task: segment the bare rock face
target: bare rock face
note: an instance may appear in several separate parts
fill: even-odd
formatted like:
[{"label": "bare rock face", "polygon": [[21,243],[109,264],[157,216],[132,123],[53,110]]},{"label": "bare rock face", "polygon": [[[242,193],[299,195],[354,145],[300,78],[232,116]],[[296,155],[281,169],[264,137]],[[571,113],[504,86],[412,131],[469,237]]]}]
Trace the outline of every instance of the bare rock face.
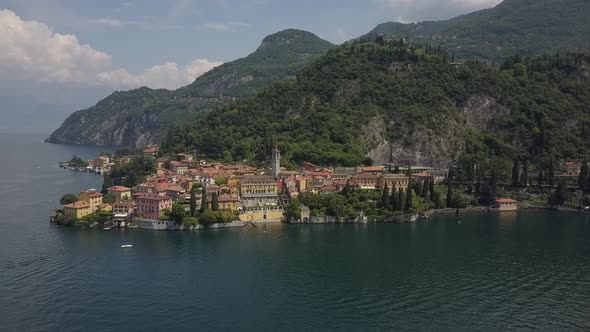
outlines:
[{"label": "bare rock face", "polygon": [[410,133],[405,132],[402,139],[389,139],[386,133],[386,125],[384,121],[379,122],[377,119],[373,119],[365,128],[362,140],[366,147],[370,146],[369,153],[366,155],[371,158],[375,165],[383,165],[391,162],[399,166],[418,165],[437,167],[448,167],[453,161],[457,159],[465,147],[464,130],[461,124],[455,120],[450,118],[439,119],[444,125],[437,129],[425,127],[418,128]]},{"label": "bare rock face", "polygon": [[510,111],[495,100],[487,96],[472,96],[461,108],[447,114],[441,114],[425,123],[418,124],[410,130],[393,120],[388,123],[382,117],[374,117],[364,128],[360,138],[363,148],[368,151],[367,156],[371,158],[376,165],[383,165],[391,162],[400,166],[417,165],[437,167],[447,167],[457,160],[465,148],[465,135],[468,130],[479,132],[494,130],[498,120],[507,115]]},{"label": "bare rock face", "polygon": [[494,129],[495,124],[495,120],[500,118],[500,117],[508,115],[509,110],[503,106],[497,103],[495,99],[485,96],[472,96],[465,104],[462,111],[468,128],[481,132]]}]

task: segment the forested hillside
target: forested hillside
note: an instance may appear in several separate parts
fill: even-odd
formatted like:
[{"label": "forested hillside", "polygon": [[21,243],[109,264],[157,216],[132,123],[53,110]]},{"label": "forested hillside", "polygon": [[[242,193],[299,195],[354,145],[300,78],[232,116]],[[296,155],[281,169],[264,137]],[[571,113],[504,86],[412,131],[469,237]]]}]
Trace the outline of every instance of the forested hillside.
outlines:
[{"label": "forested hillside", "polygon": [[314,59],[323,54],[334,45],[306,31],[290,29],[276,33],[265,38],[258,49],[247,57],[223,64],[196,79],[192,84],[173,91],[150,89],[146,87],[122,92],[115,92],[92,107],[75,112],[53,133],[47,141],[53,143],[116,145],[139,147],[159,143],[168,126],[192,121],[199,113],[204,112],[242,97],[254,95],[259,89],[269,86],[272,82],[293,77],[297,72]]},{"label": "forested hillside", "polygon": [[477,59],[497,61],[516,54],[523,56],[555,51],[577,50],[590,47],[590,22],[587,18],[590,11],[590,1],[584,0],[505,0],[494,8],[483,10],[444,21],[425,22],[406,24],[391,22],[380,24],[364,37],[374,38],[382,33],[386,38],[404,38],[410,43],[438,45],[442,46],[457,59]]},{"label": "forested hillside", "polygon": [[402,166],[414,164],[447,166],[458,161],[465,165],[476,163],[482,168],[494,166],[506,170],[511,167],[513,159],[520,158],[545,165],[561,158],[581,157],[590,151],[590,56],[586,53],[547,55],[532,58],[510,57],[499,67],[480,62],[452,63],[449,55],[439,48],[409,46],[401,41],[349,43],[332,50],[299,73],[296,80],[279,82],[255,96],[210,113],[189,126],[177,127],[169,132],[164,148],[170,151],[196,150],[202,155],[224,160],[268,160],[273,140],[277,140],[289,165],[306,161],[327,165],[358,165],[371,159],[378,164],[392,162]]}]

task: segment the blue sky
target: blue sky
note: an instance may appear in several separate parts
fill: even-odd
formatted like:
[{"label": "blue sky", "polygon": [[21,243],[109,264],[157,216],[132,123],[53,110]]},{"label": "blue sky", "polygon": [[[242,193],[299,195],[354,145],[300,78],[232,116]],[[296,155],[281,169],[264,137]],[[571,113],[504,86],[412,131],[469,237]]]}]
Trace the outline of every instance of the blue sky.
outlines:
[{"label": "blue sky", "polygon": [[[266,35],[287,28],[297,28],[310,31],[336,44],[362,35],[380,23],[391,21],[409,22],[427,20],[444,19],[497,4],[500,0],[305,0],[298,1],[276,0],[105,0],[98,1],[62,0],[0,0],[0,42],[8,52],[0,53],[0,102],[15,96],[27,95],[23,88],[41,102],[75,107],[95,103],[96,99],[113,90],[125,90],[144,85],[157,88],[176,88],[189,83],[197,76],[219,64],[245,56],[255,50]],[[1,83],[9,78],[16,83]]]}]

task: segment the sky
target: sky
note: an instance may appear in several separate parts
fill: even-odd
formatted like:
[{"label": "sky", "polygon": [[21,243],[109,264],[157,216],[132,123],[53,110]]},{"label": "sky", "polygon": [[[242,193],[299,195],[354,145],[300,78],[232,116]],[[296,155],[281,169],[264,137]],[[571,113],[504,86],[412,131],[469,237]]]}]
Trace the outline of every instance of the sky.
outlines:
[{"label": "sky", "polygon": [[297,28],[310,31],[325,39],[337,44],[364,34],[379,24],[387,21],[410,22],[445,19],[496,5],[501,0],[233,0],[0,0],[0,111],[0,115],[20,115],[19,122],[28,122],[55,117],[57,122],[62,122],[64,116],[77,109],[89,107],[115,90],[127,90],[143,86],[174,89],[190,83],[198,76],[222,63],[246,56],[255,50],[266,35],[288,28]]}]

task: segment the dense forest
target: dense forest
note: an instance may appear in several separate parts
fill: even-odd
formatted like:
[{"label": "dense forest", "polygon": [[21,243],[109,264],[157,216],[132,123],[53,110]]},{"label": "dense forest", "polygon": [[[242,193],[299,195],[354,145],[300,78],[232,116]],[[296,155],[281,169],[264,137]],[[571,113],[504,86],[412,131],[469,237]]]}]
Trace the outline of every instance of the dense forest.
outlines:
[{"label": "dense forest", "polygon": [[[355,165],[371,162],[366,158],[377,143],[367,140],[373,121],[384,123],[385,129],[383,140],[401,145],[406,151],[414,151],[419,140],[422,146],[429,146],[428,142],[456,142],[444,151],[437,151],[434,145],[421,151],[449,164],[460,164],[466,170],[478,163],[480,170],[493,167],[507,176],[515,159],[531,161],[531,165],[548,167],[560,159],[581,159],[590,149],[590,55],[586,53],[553,54],[534,57],[511,56],[498,66],[477,62],[455,63],[448,54],[438,47],[408,45],[401,41],[387,41],[377,37],[377,41],[348,43],[330,51],[324,56],[298,73],[296,79],[279,82],[255,96],[207,114],[186,126],[176,127],[169,131],[163,148],[172,152],[195,150],[202,155],[221,160],[246,160],[263,162],[269,158],[273,141],[278,141],[288,165],[308,161],[324,165]],[[483,98],[496,106],[490,108],[469,106],[474,99]],[[390,161],[401,164],[413,160],[398,160],[394,152]]]},{"label": "dense forest", "polygon": [[379,25],[365,36],[373,38],[381,34],[387,38],[402,38],[411,43],[430,43],[444,47],[451,54],[455,54],[457,59],[476,59],[499,62],[504,58],[516,54],[523,56],[563,50],[574,50],[590,47],[590,23],[587,19],[587,14],[590,10],[590,2],[586,0],[506,0],[495,7],[456,17],[449,20],[423,22],[406,24],[395,22],[388,22]]}]

